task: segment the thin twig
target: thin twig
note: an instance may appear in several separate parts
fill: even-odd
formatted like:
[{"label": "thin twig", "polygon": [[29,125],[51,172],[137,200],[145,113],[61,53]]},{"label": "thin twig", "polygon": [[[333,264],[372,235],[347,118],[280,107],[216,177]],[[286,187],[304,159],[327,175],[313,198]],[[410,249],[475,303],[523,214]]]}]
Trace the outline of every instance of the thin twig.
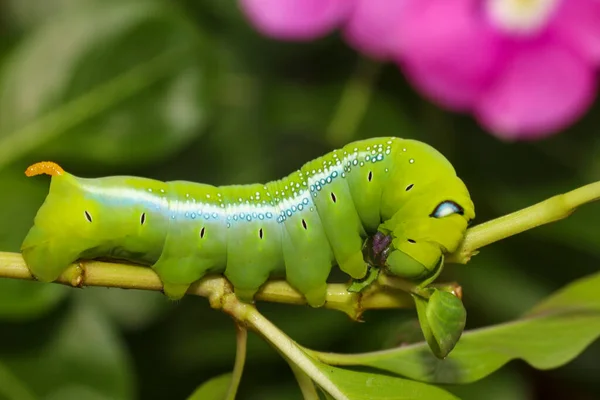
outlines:
[{"label": "thin twig", "polygon": [[226,400],[235,400],[239,385],[242,377],[247,351],[247,328],[237,321],[235,321],[236,333],[236,356],[230,385],[226,396]]},{"label": "thin twig", "polygon": [[313,359],[305,353],[299,345],[260,313],[254,306],[240,302],[234,294],[230,293],[222,297],[222,310],[231,315],[239,321],[245,323],[261,335],[289,360],[290,360],[311,379],[330,394],[335,400],[349,400],[347,396],[320,370]]},{"label": "thin twig", "polygon": [[446,263],[454,263],[465,264],[470,261],[471,257],[477,254],[477,250],[487,245],[536,227],[563,219],[569,216],[580,206],[600,199],[600,180],[563,194],[557,195],[534,205],[476,226],[468,230],[462,245],[453,253],[446,257]]},{"label": "thin twig", "polygon": [[286,358],[299,386],[303,396],[304,400],[320,400],[318,393],[313,381],[302,371],[296,363]]}]

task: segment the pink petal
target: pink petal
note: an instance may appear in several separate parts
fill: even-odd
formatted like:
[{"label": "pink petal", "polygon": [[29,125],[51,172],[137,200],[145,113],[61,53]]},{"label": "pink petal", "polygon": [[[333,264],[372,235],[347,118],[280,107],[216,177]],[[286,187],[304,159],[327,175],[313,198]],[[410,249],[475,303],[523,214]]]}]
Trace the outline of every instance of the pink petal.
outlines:
[{"label": "pink petal", "polygon": [[456,110],[469,110],[487,85],[499,65],[502,52],[502,40],[487,23],[480,11],[479,0],[409,0],[398,19],[398,36],[395,45],[396,58],[413,84],[433,100],[449,108]]},{"label": "pink petal", "polygon": [[555,18],[552,22],[550,28],[569,43],[574,49],[590,59],[590,61],[596,63],[596,65],[600,64],[600,1],[596,0],[563,0],[555,14]]},{"label": "pink petal", "polygon": [[389,56],[394,45],[396,35],[398,26],[398,19],[407,0],[355,0],[356,4],[353,11],[349,17],[348,23],[344,26],[344,35],[346,40],[354,47],[361,52],[374,58],[383,60]]},{"label": "pink petal", "polygon": [[240,0],[240,6],[249,19],[262,34],[274,38],[286,40],[311,40],[326,35],[342,23],[351,10],[354,4],[354,0]]},{"label": "pink petal", "polygon": [[515,49],[514,54],[496,80],[482,98],[475,111],[480,122],[491,130],[493,134],[505,139],[538,139],[555,133],[577,120],[590,106],[595,96],[596,84],[595,72],[585,59],[559,44],[547,40],[542,42],[527,44]]}]

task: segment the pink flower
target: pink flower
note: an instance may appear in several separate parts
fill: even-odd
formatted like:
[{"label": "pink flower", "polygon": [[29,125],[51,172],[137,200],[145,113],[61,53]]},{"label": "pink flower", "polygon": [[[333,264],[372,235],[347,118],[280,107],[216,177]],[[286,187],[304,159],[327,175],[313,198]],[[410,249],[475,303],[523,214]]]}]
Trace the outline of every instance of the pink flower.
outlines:
[{"label": "pink flower", "polygon": [[328,34],[346,18],[354,1],[342,0],[241,0],[240,6],[261,33],[274,38],[288,40],[311,40]]},{"label": "pink flower", "polygon": [[391,55],[391,50],[393,46],[393,32],[397,24],[397,18],[406,0],[240,0],[241,9],[260,32],[265,35],[273,38],[294,41],[313,40],[324,36],[339,28],[344,30],[345,39],[358,50],[374,58],[384,59]]},{"label": "pink flower", "polygon": [[407,0],[407,4],[398,20],[396,59],[414,85],[434,101],[453,110],[472,112],[481,123],[495,134],[505,139],[535,139],[552,134],[574,122],[588,109],[595,96],[598,65],[600,61],[600,0]]},{"label": "pink flower", "polygon": [[555,133],[577,120],[589,107],[595,96],[598,66],[600,62],[600,0],[241,0],[242,8],[261,32],[271,37],[290,40],[311,40],[328,34],[336,29],[341,29],[347,42],[363,53],[380,60],[392,59],[398,63],[411,81],[422,93],[433,101],[452,110],[472,113],[480,123],[496,135],[505,139],[536,139]]}]

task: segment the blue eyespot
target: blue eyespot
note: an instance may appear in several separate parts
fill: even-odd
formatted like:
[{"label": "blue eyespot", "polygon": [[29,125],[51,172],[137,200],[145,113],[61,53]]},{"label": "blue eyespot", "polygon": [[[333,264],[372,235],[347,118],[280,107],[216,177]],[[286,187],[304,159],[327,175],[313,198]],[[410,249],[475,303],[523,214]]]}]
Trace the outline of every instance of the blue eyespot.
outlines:
[{"label": "blue eyespot", "polygon": [[464,210],[461,206],[454,202],[450,200],[446,200],[439,204],[430,215],[430,217],[438,218],[442,218],[448,216],[452,214],[457,214],[462,215],[464,214]]}]

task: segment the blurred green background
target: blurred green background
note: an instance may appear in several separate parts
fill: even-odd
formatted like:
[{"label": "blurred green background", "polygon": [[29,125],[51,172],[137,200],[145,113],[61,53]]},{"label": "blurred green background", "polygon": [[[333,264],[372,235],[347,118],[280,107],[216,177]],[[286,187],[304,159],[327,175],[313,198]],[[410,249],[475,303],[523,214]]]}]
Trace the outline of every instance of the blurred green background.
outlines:
[{"label": "blurred green background", "polygon": [[[335,35],[309,44],[282,43],[260,37],[246,22],[234,1],[0,0],[0,251],[17,251],[48,188],[48,178],[26,179],[22,171],[32,162],[49,159],[80,176],[131,174],[166,180],[181,179],[216,184],[263,182],[281,177],[311,159],[351,140],[379,136],[399,136],[427,141],[447,156],[469,187],[477,209],[477,222],[482,222],[600,178],[600,109],[596,105],[577,125],[547,140],[531,143],[504,143],[484,132],[471,118],[442,111],[414,92],[394,65],[383,65],[372,88],[372,97],[355,130],[349,128],[340,135],[331,134],[330,126],[349,80],[363,60]],[[0,279],[0,392],[18,399],[184,399],[202,382],[232,368],[235,352],[234,323],[225,315],[210,309],[205,299],[189,297],[174,304],[158,293],[98,288],[72,289],[60,286]],[[510,238],[486,249],[467,266],[448,266],[442,280],[457,280],[462,284],[470,329],[515,318],[536,302],[572,280],[597,271],[600,254],[600,203],[584,207],[567,220]],[[413,311],[372,311],[365,315],[366,323],[355,324],[339,312],[261,303],[259,308],[283,330],[305,346],[319,350],[357,352],[396,345],[405,341],[417,318]],[[595,343],[569,365],[550,371],[536,371],[521,362],[513,362],[483,381],[451,390],[465,399],[595,399],[600,392],[600,342]],[[251,334],[248,359],[240,391],[240,399],[301,399],[301,394],[287,365],[269,346]],[[360,111],[350,107],[337,115],[351,119]]]}]

